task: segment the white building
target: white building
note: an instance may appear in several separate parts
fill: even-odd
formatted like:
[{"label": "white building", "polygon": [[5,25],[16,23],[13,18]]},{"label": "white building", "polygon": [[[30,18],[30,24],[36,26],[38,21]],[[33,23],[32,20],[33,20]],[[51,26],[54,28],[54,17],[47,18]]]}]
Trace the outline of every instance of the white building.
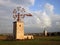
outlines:
[{"label": "white building", "polygon": [[34,39],[33,35],[24,35],[24,39]]},{"label": "white building", "polygon": [[44,36],[47,36],[47,32],[48,34],[47,30],[44,30]]}]

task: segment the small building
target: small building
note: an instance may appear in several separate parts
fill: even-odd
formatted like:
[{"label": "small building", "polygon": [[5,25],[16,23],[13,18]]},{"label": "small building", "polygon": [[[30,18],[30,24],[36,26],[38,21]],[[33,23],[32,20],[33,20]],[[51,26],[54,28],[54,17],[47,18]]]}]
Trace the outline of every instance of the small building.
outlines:
[{"label": "small building", "polygon": [[24,39],[34,39],[33,35],[24,35]]},{"label": "small building", "polygon": [[47,32],[48,34],[47,30],[44,30],[44,36],[47,36]]}]

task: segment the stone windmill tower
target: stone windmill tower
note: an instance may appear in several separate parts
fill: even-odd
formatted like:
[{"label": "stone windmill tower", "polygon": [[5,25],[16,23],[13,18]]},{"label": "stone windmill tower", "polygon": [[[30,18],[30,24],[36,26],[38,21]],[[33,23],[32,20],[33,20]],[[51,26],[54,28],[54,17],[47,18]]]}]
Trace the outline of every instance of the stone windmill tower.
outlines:
[{"label": "stone windmill tower", "polygon": [[20,40],[24,39],[24,22],[21,20],[24,19],[25,16],[33,16],[29,13],[27,14],[23,14],[26,12],[24,8],[20,7],[17,7],[17,8],[13,10],[13,17],[15,21],[13,23],[13,35],[14,39],[19,39]]}]

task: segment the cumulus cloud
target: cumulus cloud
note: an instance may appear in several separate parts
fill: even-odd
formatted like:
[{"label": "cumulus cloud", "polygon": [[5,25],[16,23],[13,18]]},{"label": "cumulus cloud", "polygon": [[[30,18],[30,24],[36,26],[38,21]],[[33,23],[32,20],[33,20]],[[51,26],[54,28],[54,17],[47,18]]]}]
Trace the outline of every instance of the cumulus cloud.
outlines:
[{"label": "cumulus cloud", "polygon": [[50,17],[45,13],[47,12],[43,12],[42,17],[43,24],[45,28],[48,27],[52,26],[51,25],[51,21]]},{"label": "cumulus cloud", "polygon": [[[42,12],[39,10],[38,11],[31,11],[29,10],[29,6],[31,6],[34,5],[35,0],[0,0],[0,29],[2,32],[11,32],[12,31],[12,22],[14,21],[12,20],[12,12],[14,8],[18,6],[26,7],[25,8],[27,12],[29,12],[32,13],[33,16],[32,17],[28,17],[26,16],[26,18],[24,18],[25,26],[27,28],[27,27],[30,27],[30,30],[34,30],[35,31],[37,30],[39,32],[41,28],[51,27],[51,30],[53,30],[53,28],[57,28],[60,29],[60,25],[59,25],[60,24],[60,16],[57,14],[54,13],[54,5],[47,3],[45,4],[44,9]],[[6,30],[6,31],[3,30]],[[5,27],[3,28],[3,27]],[[52,27],[54,27],[52,28]],[[8,27],[8,28],[7,28]],[[59,28],[58,27],[59,27]],[[28,30],[28,29],[27,29]],[[39,31],[38,30],[39,30]]]},{"label": "cumulus cloud", "polygon": [[[35,31],[38,32],[43,31],[43,28],[46,28],[49,27],[47,28],[51,27],[51,20],[49,16],[47,15],[45,11],[44,12],[38,11],[33,11],[32,13],[33,17],[28,18],[30,17],[24,18],[27,19],[23,22],[25,22],[25,26],[26,26],[28,33],[29,31],[32,32],[33,31],[34,33]],[[33,30],[32,31],[31,31],[29,30]],[[28,29],[29,27],[30,29]],[[33,28],[34,28],[35,29],[33,29]]]},{"label": "cumulus cloud", "polygon": [[[34,25],[35,28],[39,27],[39,28],[42,27],[42,28],[46,28],[49,27],[49,30],[48,31],[59,31],[60,30],[60,25],[59,24],[60,24],[60,15],[57,14],[56,13],[54,13],[54,5],[50,4],[50,3],[46,3],[44,7],[44,11],[42,12],[41,11],[35,11],[32,13],[33,14],[34,19],[32,18],[28,20],[27,18],[27,22],[29,22],[30,21],[32,24],[33,25],[33,22],[34,22],[34,24],[36,24]],[[31,22],[30,20],[32,20]],[[35,19],[35,20],[34,20]],[[36,26],[35,25],[36,25]]]},{"label": "cumulus cloud", "polygon": [[12,2],[22,5],[26,6],[33,5],[34,4],[34,0],[11,0]]},{"label": "cumulus cloud", "polygon": [[49,14],[51,12],[53,12],[54,8],[54,6],[48,3],[45,4],[45,9],[48,13],[49,10]]},{"label": "cumulus cloud", "polygon": [[[12,29],[12,21],[13,23],[12,14],[13,16],[12,12],[15,7],[20,6],[26,7],[26,10],[28,10],[28,7],[35,4],[34,3],[35,0],[0,0],[0,31],[5,32],[9,32],[10,31],[11,33]],[[3,29],[3,27],[4,27],[4,28]],[[7,31],[4,31],[5,30]]]},{"label": "cumulus cloud", "polygon": [[[52,25],[50,29],[50,31],[59,31],[60,29],[60,25],[57,24],[60,24],[60,15],[55,13],[54,14],[54,9],[55,9],[54,5],[47,3],[45,5],[45,10],[46,12],[49,16],[51,20]],[[58,27],[59,27],[59,28],[58,29]]]},{"label": "cumulus cloud", "polygon": [[28,17],[25,22],[26,24],[30,25],[34,25],[35,27],[35,24],[37,28],[38,26],[42,28],[50,27],[51,26],[51,22],[50,17],[46,14],[45,10],[44,12],[36,11],[32,13],[33,17],[28,18],[30,17]]},{"label": "cumulus cloud", "polygon": [[26,7],[32,5],[34,5],[34,1],[36,0],[0,0],[0,6],[14,7],[19,6],[21,5]]},{"label": "cumulus cloud", "polygon": [[60,21],[58,22],[56,22],[56,25],[59,29],[60,27]]}]

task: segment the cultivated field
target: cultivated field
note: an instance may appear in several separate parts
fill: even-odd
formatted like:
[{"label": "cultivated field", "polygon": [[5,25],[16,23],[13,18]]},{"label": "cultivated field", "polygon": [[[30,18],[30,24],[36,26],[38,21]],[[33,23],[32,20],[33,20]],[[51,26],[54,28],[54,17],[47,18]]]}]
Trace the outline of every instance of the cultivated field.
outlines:
[{"label": "cultivated field", "polygon": [[28,40],[16,41],[11,41],[3,40],[5,41],[0,40],[0,45],[60,45],[60,36],[54,36],[52,37],[35,37],[35,39],[33,40]]}]

